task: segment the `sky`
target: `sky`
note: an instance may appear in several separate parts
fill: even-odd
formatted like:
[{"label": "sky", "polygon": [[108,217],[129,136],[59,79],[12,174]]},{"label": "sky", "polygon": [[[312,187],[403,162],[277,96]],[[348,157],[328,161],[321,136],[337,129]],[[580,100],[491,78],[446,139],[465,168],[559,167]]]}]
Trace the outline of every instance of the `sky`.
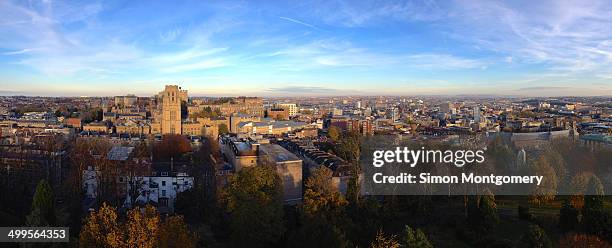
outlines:
[{"label": "sky", "polygon": [[583,0],[579,1],[344,1],[333,0],[267,1],[119,1],[0,0],[0,95],[97,96],[132,94],[147,96],[162,90],[164,84],[178,84],[195,96],[232,96],[239,95],[272,96],[380,95],[445,95],[484,94],[529,96],[612,95],[612,4],[608,1]]}]

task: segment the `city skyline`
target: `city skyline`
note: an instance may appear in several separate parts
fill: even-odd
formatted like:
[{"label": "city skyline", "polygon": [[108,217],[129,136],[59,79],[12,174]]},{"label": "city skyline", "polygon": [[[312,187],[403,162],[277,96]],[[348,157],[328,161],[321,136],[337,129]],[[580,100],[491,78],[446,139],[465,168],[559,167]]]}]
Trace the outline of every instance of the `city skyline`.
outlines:
[{"label": "city skyline", "polygon": [[107,96],[131,93],[146,96],[152,95],[164,84],[179,84],[196,96],[231,96],[242,95],[267,96],[393,95],[449,95],[576,96],[612,96],[612,8],[604,1],[558,2],[444,2],[380,1],[365,2],[321,1],[305,1],[298,4],[253,2],[186,2],[179,4],[110,1],[100,2],[47,1],[5,1],[0,3],[0,95],[81,96]]}]

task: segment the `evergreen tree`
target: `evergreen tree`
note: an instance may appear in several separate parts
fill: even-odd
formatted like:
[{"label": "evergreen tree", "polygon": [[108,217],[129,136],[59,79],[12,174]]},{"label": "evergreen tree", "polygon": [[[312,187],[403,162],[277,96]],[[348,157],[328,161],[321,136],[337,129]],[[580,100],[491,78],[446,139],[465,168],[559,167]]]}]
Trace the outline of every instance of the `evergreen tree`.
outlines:
[{"label": "evergreen tree", "polygon": [[416,231],[409,226],[407,225],[405,226],[404,247],[409,248],[433,248],[433,246],[428,239],[424,233],[420,229],[416,229]]},{"label": "evergreen tree", "polygon": [[499,218],[497,212],[493,196],[484,196],[480,197],[476,196],[476,197],[471,198],[468,204],[468,224],[474,229],[481,231],[485,231],[495,226],[499,222]]},{"label": "evergreen tree", "polygon": [[579,222],[578,218],[579,212],[579,210],[574,207],[571,203],[571,199],[566,199],[563,204],[562,208],[560,209],[559,226],[560,227],[562,231],[566,232],[574,230],[578,227]]},{"label": "evergreen tree", "polygon": [[346,194],[347,200],[351,206],[356,207],[359,203],[360,192],[359,175],[359,168],[357,165],[353,165],[351,171],[351,175],[349,179],[347,190]]},{"label": "evergreen tree", "polygon": [[550,240],[543,229],[536,225],[530,225],[527,231],[520,239],[516,247],[525,248],[551,248],[552,244]]},{"label": "evergreen tree", "polygon": [[582,220],[584,228],[587,233],[596,235],[608,240],[612,239],[612,219],[609,211],[604,208],[604,192],[602,183],[597,176],[593,175],[589,182],[584,200],[583,215]]},{"label": "evergreen tree", "polygon": [[486,228],[487,229],[492,228],[498,224],[499,222],[499,218],[497,212],[496,206],[495,205],[494,198],[491,196],[483,196],[480,201],[479,208],[481,223],[482,228]]},{"label": "evergreen tree", "polygon": [[232,230],[232,239],[233,245],[240,247],[266,247],[275,246],[284,232],[282,197],[282,186],[279,178],[274,169],[270,166],[265,165],[246,168],[244,168],[231,178],[229,188],[227,194],[227,205],[231,219],[230,220],[230,227]]},{"label": "evergreen tree", "polygon": [[56,223],[53,191],[47,181],[43,179],[38,184],[32,201],[31,212],[26,218],[27,224],[30,226],[52,226]]}]

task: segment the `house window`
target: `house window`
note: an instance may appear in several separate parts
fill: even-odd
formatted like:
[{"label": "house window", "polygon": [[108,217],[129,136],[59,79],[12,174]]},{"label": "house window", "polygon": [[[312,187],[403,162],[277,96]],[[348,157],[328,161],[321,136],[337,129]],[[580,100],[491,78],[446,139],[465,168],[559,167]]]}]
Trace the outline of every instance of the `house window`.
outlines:
[{"label": "house window", "polygon": [[162,181],[162,186],[166,186],[166,181]]},{"label": "house window", "polygon": [[165,197],[166,195],[166,190],[162,190],[162,197]]}]

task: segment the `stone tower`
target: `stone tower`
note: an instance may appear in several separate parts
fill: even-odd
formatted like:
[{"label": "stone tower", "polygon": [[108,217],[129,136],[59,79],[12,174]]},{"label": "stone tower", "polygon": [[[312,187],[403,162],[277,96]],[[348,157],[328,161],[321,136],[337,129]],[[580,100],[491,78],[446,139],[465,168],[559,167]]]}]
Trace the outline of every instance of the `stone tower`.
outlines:
[{"label": "stone tower", "polygon": [[179,86],[175,85],[166,85],[165,90],[159,93],[159,97],[161,100],[162,109],[161,122],[161,134],[182,134],[182,129],[181,104],[187,101],[188,96],[186,90],[182,90]]}]

